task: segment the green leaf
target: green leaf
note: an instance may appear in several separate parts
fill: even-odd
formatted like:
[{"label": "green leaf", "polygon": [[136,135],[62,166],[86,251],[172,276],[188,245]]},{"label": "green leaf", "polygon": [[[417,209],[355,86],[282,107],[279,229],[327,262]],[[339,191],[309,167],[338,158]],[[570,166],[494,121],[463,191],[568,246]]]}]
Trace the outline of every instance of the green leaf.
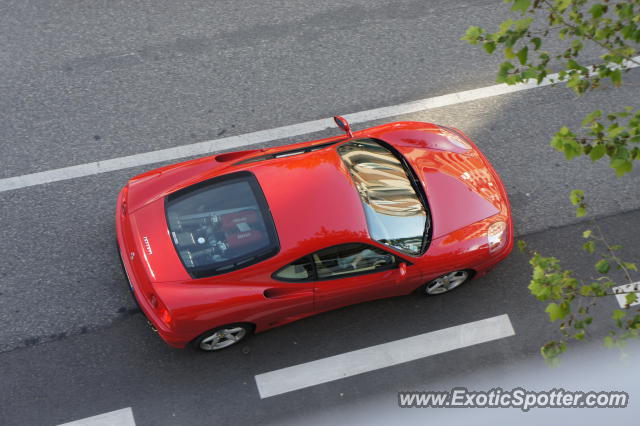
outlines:
[{"label": "green leaf", "polygon": [[606,336],[603,340],[604,347],[611,348],[614,346],[614,341],[612,337],[610,336]]},{"label": "green leaf", "polygon": [[610,139],[614,139],[622,133],[626,131],[626,128],[618,125],[615,123],[608,128],[607,135]]},{"label": "green leaf", "polygon": [[620,69],[616,69],[611,72],[610,77],[614,86],[619,87],[621,86],[622,82],[622,74]]},{"label": "green leaf", "polygon": [[513,24],[514,22],[515,21],[511,19],[507,19],[501,23],[499,27],[499,31],[496,33],[503,36],[510,28]]},{"label": "green leaf", "polygon": [[578,62],[573,59],[570,59],[567,63],[567,69],[572,70],[584,70],[584,67],[578,63]]},{"label": "green leaf", "polygon": [[626,316],[626,312],[623,311],[619,309],[615,309],[612,314],[612,319],[616,320],[617,321],[621,320]]},{"label": "green leaf", "polygon": [[507,76],[509,75],[509,71],[513,69],[514,67],[513,63],[508,62],[504,62],[500,64],[498,75],[496,79],[497,82],[505,82],[508,84],[512,84],[514,83],[509,83],[509,81],[507,81]]},{"label": "green leaf", "polygon": [[638,269],[638,268],[636,264],[631,262],[622,262],[625,268],[629,270],[636,271],[637,273]]},{"label": "green leaf", "polygon": [[485,50],[488,54],[492,54],[495,51],[496,47],[496,43],[493,41],[488,41],[484,42],[483,46]]},{"label": "green leaf", "polygon": [[533,67],[529,67],[524,71],[521,74],[523,80],[525,81],[530,79],[534,79],[538,80],[539,75],[537,70]]},{"label": "green leaf", "polygon": [[602,143],[598,143],[597,145],[593,146],[590,152],[589,151],[589,156],[592,161],[596,161],[601,158],[603,157],[606,152],[606,146]]},{"label": "green leaf", "polygon": [[610,270],[610,266],[609,262],[605,259],[600,259],[595,265],[596,270],[601,274],[605,274]]},{"label": "green leaf", "polygon": [[638,297],[637,293],[629,293],[625,295],[626,303],[627,304],[629,304],[630,305],[638,301]]},{"label": "green leaf", "polygon": [[589,11],[589,12],[595,20],[596,19],[600,17],[606,12],[607,6],[602,4],[594,4]]},{"label": "green leaf", "polygon": [[571,135],[571,131],[570,130],[567,126],[564,126],[556,133],[560,136],[567,136]]},{"label": "green leaf", "polygon": [[534,268],[533,275],[533,280],[541,280],[544,278],[545,274],[544,268],[536,265]]},{"label": "green leaf", "polygon": [[548,287],[543,287],[540,283],[532,280],[528,286],[528,288],[533,296],[542,301],[548,300],[549,296],[549,291]]},{"label": "green leaf", "polygon": [[586,215],[586,208],[581,206],[576,208],[576,217],[582,217]]},{"label": "green leaf", "polygon": [[514,21],[514,27],[515,31],[523,31],[527,30],[533,21],[533,17],[529,17],[527,18],[526,18]]},{"label": "green leaf", "polygon": [[587,252],[592,255],[595,251],[595,242],[592,240],[590,240],[583,244],[582,248]]},{"label": "green leaf", "polygon": [[551,366],[558,366],[558,356],[565,352],[566,352],[567,346],[565,342],[552,341],[542,346],[540,350],[543,357]]},{"label": "green leaf", "polygon": [[519,13],[524,14],[528,9],[531,3],[531,0],[514,0],[514,3],[512,7],[512,11],[521,12]]},{"label": "green leaf", "polygon": [[585,230],[582,235],[584,239],[585,238],[589,238],[591,236],[592,232],[591,230]]},{"label": "green leaf", "polygon": [[574,55],[577,56],[578,52],[583,49],[583,44],[580,40],[576,39],[575,38],[572,42],[572,47],[574,50]]},{"label": "green leaf", "polygon": [[534,50],[538,51],[541,46],[542,42],[540,38],[539,37],[535,37],[530,40],[534,45]]},{"label": "green leaf", "polygon": [[527,249],[527,245],[525,241],[523,240],[518,240],[517,245],[519,250],[523,253],[525,253],[526,249]]},{"label": "green leaf", "polygon": [[593,294],[593,289],[589,286],[582,286],[580,289],[579,293],[583,296],[589,296]]},{"label": "green leaf", "polygon": [[591,124],[590,128],[593,134],[597,134],[596,135],[602,132],[604,128],[604,126],[600,123],[596,121]]},{"label": "green leaf", "polygon": [[602,111],[600,110],[596,110],[590,113],[583,119],[582,124],[583,127],[586,127],[598,118],[602,117]]},{"label": "green leaf", "polygon": [[611,160],[611,167],[615,170],[617,177],[620,177],[627,173],[632,172],[633,165],[631,161],[624,159],[619,158],[615,158]]},{"label": "green leaf", "polygon": [[554,148],[559,151],[563,151],[564,149],[564,138],[561,136],[555,135],[552,139],[550,143],[550,145]]},{"label": "green leaf", "polygon": [[564,318],[569,312],[569,306],[566,302],[560,303],[562,304],[550,303],[548,304],[545,310],[549,315],[550,321],[555,321]]},{"label": "green leaf", "polygon": [[469,42],[471,44],[477,44],[479,38],[482,34],[484,32],[483,29],[477,26],[470,26],[467,30],[465,36],[462,37],[461,40],[465,40]]},{"label": "green leaf", "polygon": [[567,9],[571,4],[572,0],[556,0],[557,10],[561,12]]},{"label": "green leaf", "polygon": [[507,59],[513,59],[517,56],[516,55],[510,47],[506,47],[504,51],[505,57]]},{"label": "green leaf", "polygon": [[[633,4],[630,2],[627,4],[620,4],[617,10],[618,16],[621,18],[626,19],[630,19],[634,17],[633,12],[633,8],[634,8]],[[636,23],[640,18],[640,17],[636,17]]]},{"label": "green leaf", "polygon": [[528,48],[529,47],[525,46],[517,52],[516,56],[517,56],[519,60],[521,65],[525,65],[527,61],[528,53]]},{"label": "green leaf", "polygon": [[622,35],[626,38],[629,39],[634,37],[634,34],[636,30],[636,26],[632,24],[631,25],[627,25],[622,28],[621,31]]},{"label": "green leaf", "polygon": [[582,154],[582,148],[580,144],[573,139],[565,139],[564,144],[564,153],[567,160],[570,160],[579,156]]},{"label": "green leaf", "polygon": [[577,205],[583,201],[584,199],[584,191],[582,190],[576,189],[571,191],[570,196],[570,200],[573,205]]}]

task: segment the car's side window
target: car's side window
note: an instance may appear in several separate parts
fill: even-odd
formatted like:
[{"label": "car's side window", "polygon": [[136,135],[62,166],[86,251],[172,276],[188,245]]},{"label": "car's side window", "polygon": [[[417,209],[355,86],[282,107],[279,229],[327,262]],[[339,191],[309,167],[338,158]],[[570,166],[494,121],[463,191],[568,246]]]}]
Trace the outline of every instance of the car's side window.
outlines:
[{"label": "car's side window", "polygon": [[304,257],[285,266],[276,272],[273,276],[274,278],[286,281],[309,281],[313,276],[313,266],[309,257]]},{"label": "car's side window", "polygon": [[397,263],[397,258],[393,255],[376,247],[364,244],[356,243],[352,243],[327,248],[317,252],[312,255],[315,263],[318,279],[324,279],[339,278],[343,276],[366,273],[376,272],[381,270],[394,268]]}]

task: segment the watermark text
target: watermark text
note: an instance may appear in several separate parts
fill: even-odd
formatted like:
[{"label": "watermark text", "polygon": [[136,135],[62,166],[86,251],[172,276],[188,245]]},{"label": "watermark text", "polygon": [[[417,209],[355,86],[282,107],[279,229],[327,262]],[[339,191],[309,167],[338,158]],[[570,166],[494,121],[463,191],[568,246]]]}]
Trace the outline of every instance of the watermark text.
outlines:
[{"label": "watermark text", "polygon": [[494,388],[488,391],[471,391],[463,387],[458,387],[448,391],[431,391],[417,392],[406,391],[398,393],[398,404],[402,408],[518,408],[526,412],[533,408],[626,408],[630,396],[624,391],[568,391],[561,388],[538,392],[517,388],[510,390],[504,390],[500,388]]}]

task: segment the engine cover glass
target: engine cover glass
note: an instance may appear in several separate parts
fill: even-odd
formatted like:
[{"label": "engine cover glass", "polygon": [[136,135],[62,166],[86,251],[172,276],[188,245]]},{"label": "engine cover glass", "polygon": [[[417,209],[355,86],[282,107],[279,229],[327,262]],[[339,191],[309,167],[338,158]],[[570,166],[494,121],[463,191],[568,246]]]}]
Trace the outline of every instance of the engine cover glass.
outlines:
[{"label": "engine cover glass", "polygon": [[279,248],[276,232],[262,191],[255,177],[249,172],[240,172],[199,183],[169,195],[166,200],[166,213],[169,232],[174,245],[183,264],[192,277],[198,278],[216,275],[243,268],[275,255]]}]

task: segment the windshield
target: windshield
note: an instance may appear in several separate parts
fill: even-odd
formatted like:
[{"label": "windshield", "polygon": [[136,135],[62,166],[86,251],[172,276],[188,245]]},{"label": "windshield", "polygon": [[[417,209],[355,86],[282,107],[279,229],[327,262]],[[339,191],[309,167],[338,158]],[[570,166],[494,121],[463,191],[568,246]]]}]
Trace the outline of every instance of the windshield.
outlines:
[{"label": "windshield", "polygon": [[430,221],[425,208],[415,187],[411,173],[394,153],[376,141],[371,139],[352,141],[339,146],[337,150],[348,169],[362,201],[370,235],[374,240],[409,254],[420,254],[424,248]]},{"label": "windshield", "polygon": [[166,202],[166,212],[169,231],[175,247],[185,267],[192,277],[197,278],[220,274],[245,267],[275,255],[279,248],[275,228],[260,186],[252,173],[241,172],[199,183],[169,195]]}]

